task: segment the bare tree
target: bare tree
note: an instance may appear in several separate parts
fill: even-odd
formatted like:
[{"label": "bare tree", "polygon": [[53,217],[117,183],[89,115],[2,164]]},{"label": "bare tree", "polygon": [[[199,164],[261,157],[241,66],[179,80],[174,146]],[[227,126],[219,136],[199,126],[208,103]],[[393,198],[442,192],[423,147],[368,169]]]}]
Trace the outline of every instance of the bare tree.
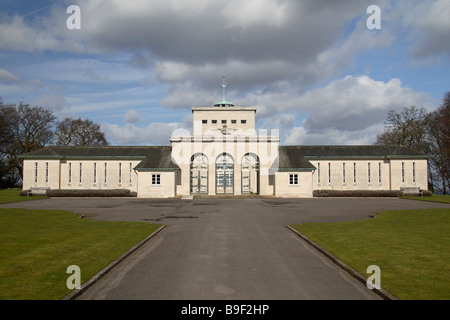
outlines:
[{"label": "bare tree", "polygon": [[423,152],[425,148],[426,140],[428,116],[424,108],[418,108],[414,106],[404,108],[400,113],[393,111],[389,111],[385,125],[384,133],[377,135],[376,145],[381,145],[400,146],[409,148]]},{"label": "bare tree", "polygon": [[100,125],[96,124],[89,119],[83,120],[80,118],[78,119],[66,118],[62,121],[57,123],[56,132],[55,130],[56,143],[57,145],[74,146],[105,146],[109,144],[106,139],[104,134],[101,130]]},{"label": "bare tree", "polygon": [[437,183],[434,185],[444,194],[450,193],[450,92],[447,92],[443,99],[443,103],[440,108],[434,111],[429,114],[428,139],[428,153],[432,155],[430,159],[430,164],[434,172],[436,172],[436,180],[439,180],[439,188]]},{"label": "bare tree", "polygon": [[428,174],[429,188],[434,192],[448,193],[450,184],[450,103],[450,91],[444,96],[444,102],[440,108],[428,114],[424,108],[418,108],[414,106],[404,108],[400,113],[392,111],[388,113],[387,119],[383,133],[377,135],[376,145],[400,146],[410,148],[430,155],[428,163]]},{"label": "bare tree", "polygon": [[31,108],[28,104],[20,103],[19,106],[11,105],[6,106],[1,103],[0,108],[0,148],[3,172],[2,181],[9,180],[11,184],[19,182],[22,177],[22,164],[18,157],[20,155],[43,147],[51,142],[53,137],[53,129],[55,118],[53,111],[37,106]]}]

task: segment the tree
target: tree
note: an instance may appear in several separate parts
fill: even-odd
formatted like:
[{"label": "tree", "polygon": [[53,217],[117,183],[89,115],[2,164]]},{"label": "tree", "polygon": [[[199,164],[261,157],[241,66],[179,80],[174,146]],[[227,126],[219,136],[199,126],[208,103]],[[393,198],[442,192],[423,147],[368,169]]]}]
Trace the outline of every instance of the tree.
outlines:
[{"label": "tree", "polygon": [[418,108],[414,106],[404,108],[400,113],[393,111],[389,111],[385,125],[384,133],[377,135],[376,145],[383,145],[407,147],[415,150],[423,152],[426,140],[428,116],[424,108]]},{"label": "tree", "polygon": [[18,183],[22,177],[22,164],[18,157],[19,155],[39,149],[50,143],[53,137],[53,129],[55,118],[53,111],[37,106],[31,107],[27,104],[21,103],[17,107],[14,105],[4,105],[1,102],[0,107],[0,148],[2,164],[2,182],[8,181],[8,185]]},{"label": "tree", "polygon": [[449,192],[450,182],[450,103],[450,92],[448,92],[443,99],[443,103],[440,108],[432,112],[427,113],[424,108],[418,108],[414,106],[404,108],[400,113],[392,111],[388,113],[387,119],[384,130],[381,134],[377,135],[376,145],[400,146],[410,148],[422,152],[431,156],[428,162],[428,170],[429,188],[434,192],[441,192],[445,194]]},{"label": "tree", "polygon": [[15,185],[18,180],[20,180],[20,175],[11,174],[14,172],[13,164],[16,161],[11,161],[11,156],[9,152],[11,148],[15,147],[15,129],[17,122],[17,114],[15,106],[8,105],[4,105],[0,98],[0,188],[7,187],[11,187]]},{"label": "tree", "polygon": [[83,120],[80,118],[78,119],[66,118],[62,121],[57,123],[56,132],[55,130],[56,143],[57,145],[72,146],[105,146],[109,144],[106,139],[104,134],[101,130],[100,125],[96,124],[89,119]]},{"label": "tree", "polygon": [[428,138],[428,153],[432,155],[430,159],[430,164],[440,183],[440,187],[438,187],[443,194],[449,193],[450,185],[450,92],[447,92],[443,100],[443,104],[436,110],[430,113],[429,117]]}]

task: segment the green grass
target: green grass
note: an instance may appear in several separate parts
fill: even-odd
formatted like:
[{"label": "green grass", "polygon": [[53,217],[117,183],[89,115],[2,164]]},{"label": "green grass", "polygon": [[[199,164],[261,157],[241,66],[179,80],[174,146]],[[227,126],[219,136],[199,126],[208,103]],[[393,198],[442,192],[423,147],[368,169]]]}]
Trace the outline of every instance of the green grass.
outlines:
[{"label": "green grass", "polygon": [[30,197],[20,196],[19,194],[21,190],[22,189],[2,189],[4,190],[0,190],[0,203],[5,203],[23,201],[34,200],[38,199],[47,198],[46,196],[36,196]]},{"label": "green grass", "polygon": [[315,242],[366,277],[371,275],[366,273],[368,265],[379,265],[381,272],[381,287],[400,299],[411,300],[450,300],[450,209],[425,209],[423,210],[410,210],[383,212],[374,219],[363,221],[335,223],[310,223],[291,226]]},{"label": "green grass", "polygon": [[78,265],[81,270],[81,283],[85,282],[103,268],[147,236],[157,230],[161,226],[142,222],[122,222],[100,221],[81,219],[71,212],[50,210],[0,209],[0,300],[37,300],[60,299],[70,292],[66,285],[67,278],[73,274],[66,273],[68,265]]},{"label": "green grass", "polygon": [[441,202],[446,203],[450,203],[450,195],[431,195],[433,196],[421,197],[405,197],[403,198],[410,199],[421,200],[426,201]]}]

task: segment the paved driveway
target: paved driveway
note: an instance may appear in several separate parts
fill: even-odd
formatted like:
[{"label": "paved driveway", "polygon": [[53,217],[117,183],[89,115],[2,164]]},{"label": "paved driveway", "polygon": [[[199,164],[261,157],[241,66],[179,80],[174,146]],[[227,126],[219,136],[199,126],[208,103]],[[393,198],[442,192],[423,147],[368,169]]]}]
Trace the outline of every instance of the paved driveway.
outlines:
[{"label": "paved driveway", "polygon": [[286,225],[308,222],[330,222],[368,219],[370,214],[388,210],[424,208],[449,208],[450,205],[392,198],[324,198],[302,199],[272,199],[266,198],[246,199],[201,198],[192,200],[170,199],[108,199],[104,198],[88,199],[53,199],[0,205],[6,207],[61,209],[74,211],[90,219],[126,221],[145,221],[168,225],[161,233],[134,253],[83,294],[80,299],[190,299],[194,300],[213,299],[277,300],[304,299],[378,299],[373,292],[341,270],[287,229]]}]

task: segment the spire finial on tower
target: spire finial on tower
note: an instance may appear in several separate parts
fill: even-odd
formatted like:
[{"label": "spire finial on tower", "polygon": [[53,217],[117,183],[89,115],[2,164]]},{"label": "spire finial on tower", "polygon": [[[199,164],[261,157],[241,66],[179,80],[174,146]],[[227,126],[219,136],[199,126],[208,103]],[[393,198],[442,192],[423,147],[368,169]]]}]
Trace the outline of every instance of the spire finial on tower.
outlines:
[{"label": "spire finial on tower", "polygon": [[221,85],[223,92],[223,98],[221,102],[217,102],[214,106],[233,106],[235,105],[231,103],[226,101],[225,97],[226,95],[226,89],[227,85],[225,81],[226,76],[222,76],[222,81]]}]

